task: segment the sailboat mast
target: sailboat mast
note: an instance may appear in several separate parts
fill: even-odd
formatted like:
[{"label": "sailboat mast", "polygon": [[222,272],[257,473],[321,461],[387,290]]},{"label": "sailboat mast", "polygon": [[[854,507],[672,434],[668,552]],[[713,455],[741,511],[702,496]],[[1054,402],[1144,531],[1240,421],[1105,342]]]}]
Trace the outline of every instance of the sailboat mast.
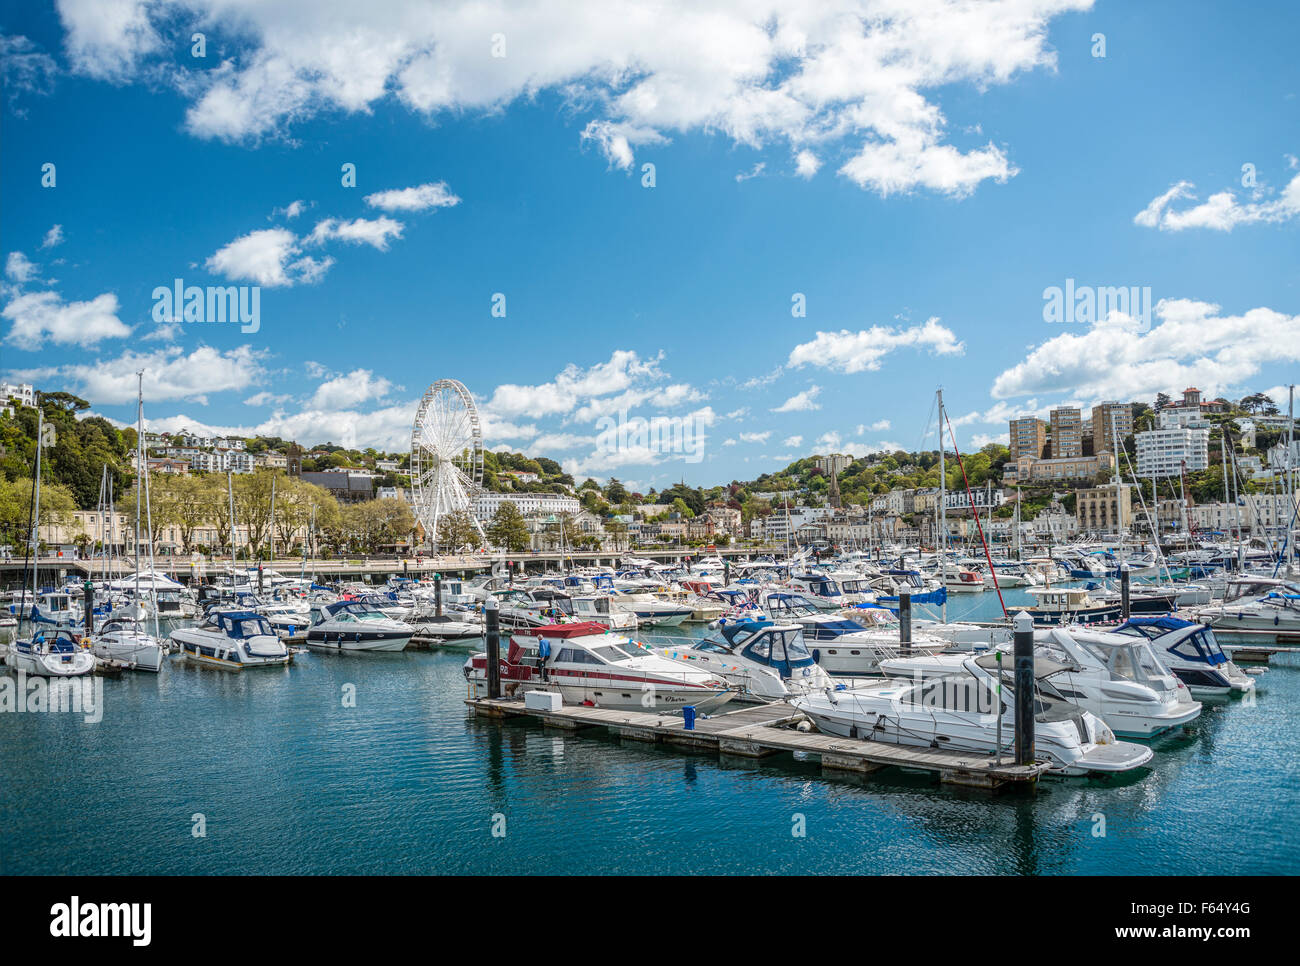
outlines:
[{"label": "sailboat mast", "polygon": [[38,589],[39,547],[39,513],[41,469],[41,452],[43,440],[43,410],[38,403],[38,429],[36,441],[36,454],[34,476],[33,505],[31,521],[30,543],[33,563],[32,570],[32,593],[33,599],[32,608],[35,609]]},{"label": "sailboat mast", "polygon": [[942,391],[941,387],[937,392],[940,483],[939,514],[940,580],[943,591],[943,602],[941,606],[941,621],[947,623],[946,592],[946,548],[947,542],[946,519],[946,472],[944,438],[945,415]]},{"label": "sailboat mast", "polygon": [[141,500],[145,498],[147,482],[143,466],[143,423],[142,380],[143,370],[137,371],[138,383],[137,416],[137,466],[135,545],[135,605],[138,611],[141,601],[139,584],[140,562],[140,544]]},{"label": "sailboat mast", "polygon": [[231,573],[232,589],[237,589],[237,583],[235,579],[236,565],[235,534],[235,517],[233,497],[233,479],[231,473],[228,469],[228,483],[230,538],[231,561],[232,575]]},{"label": "sailboat mast", "polygon": [[1287,527],[1285,535],[1287,550],[1287,571],[1289,576],[1293,573],[1295,556],[1293,535],[1296,512],[1295,473],[1293,464],[1294,446],[1294,383],[1288,387],[1289,391],[1288,412],[1289,419],[1287,448],[1284,461],[1286,480],[1284,491],[1288,498],[1286,511]]}]

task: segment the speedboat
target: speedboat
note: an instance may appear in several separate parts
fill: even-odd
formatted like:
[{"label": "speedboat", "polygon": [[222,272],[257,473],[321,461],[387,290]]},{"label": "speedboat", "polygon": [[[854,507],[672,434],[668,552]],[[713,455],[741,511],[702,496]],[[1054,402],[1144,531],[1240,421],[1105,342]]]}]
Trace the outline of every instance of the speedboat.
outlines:
[{"label": "speedboat", "polygon": [[833,683],[826,671],[817,665],[804,643],[802,629],[796,624],[776,624],[766,621],[724,620],[715,624],[715,632],[702,640],[686,642],[679,646],[658,646],[654,652],[666,658],[706,670],[743,689],[746,695],[765,701],[783,700],[791,695],[829,687]]},{"label": "speedboat", "polygon": [[966,593],[983,592],[986,588],[984,576],[974,570],[966,569],[959,569],[946,573],[944,577],[944,585],[950,593]]},{"label": "speedboat", "polygon": [[[855,689],[833,689],[792,698],[791,705],[808,715],[820,731],[828,734],[923,748],[935,748],[983,754],[1014,754],[1015,716],[1014,676],[1004,667],[998,694],[998,667],[995,654],[961,657],[960,672],[914,683],[886,681]],[[1048,661],[1036,664],[1034,748],[1037,757],[1048,760],[1050,772],[1065,775],[1124,772],[1145,765],[1154,756],[1150,748],[1118,740],[1107,724],[1095,715],[1070,703],[1048,680],[1062,668]],[[997,727],[1000,714],[1002,742],[999,747]]]},{"label": "speedboat", "polygon": [[[1127,737],[1149,738],[1193,721],[1201,712],[1201,704],[1193,700],[1188,689],[1166,671],[1144,638],[1076,628],[1035,631],[1035,663],[1055,668],[1052,686],[1065,698],[1101,718],[1117,734]],[[956,673],[964,666],[961,656],[944,655],[885,661],[881,669],[891,677],[928,679]],[[1013,667],[1012,644],[1003,644],[991,655],[995,661],[1000,651],[1004,669]]]},{"label": "speedboat", "polygon": [[157,672],[161,670],[167,646],[164,642],[149,634],[139,622],[123,618],[110,618],[98,627],[91,636],[91,651],[99,658],[121,662],[134,670]]},{"label": "speedboat", "polygon": [[232,670],[254,667],[287,665],[293,657],[265,617],[250,610],[223,610],[214,608],[195,626],[173,630],[169,636],[187,660]]},{"label": "speedboat", "polygon": [[1195,695],[1223,695],[1233,693],[1242,694],[1254,690],[1257,682],[1231,661],[1216,639],[1212,627],[1170,616],[1134,618],[1114,630],[1116,634],[1127,634],[1147,638],[1160,661]]},{"label": "speedboat", "polygon": [[658,627],[677,626],[693,614],[692,608],[661,599],[650,593],[633,593],[620,594],[611,598],[613,609],[633,614],[641,627]]},{"label": "speedboat", "polygon": [[79,676],[93,672],[96,663],[94,655],[80,645],[68,629],[39,630],[29,639],[20,639],[10,644],[5,660],[11,669],[30,675],[58,678]]},{"label": "speedboat", "polygon": [[1201,607],[1194,612],[1198,620],[1220,630],[1229,631],[1246,631],[1264,634],[1300,634],[1300,588],[1294,584],[1278,583],[1261,596],[1250,598],[1226,599],[1223,603]]},{"label": "speedboat", "polygon": [[479,647],[483,644],[484,626],[478,614],[466,611],[449,611],[440,615],[433,612],[434,608],[421,605],[405,622],[413,631],[411,642],[428,646],[451,648]]},{"label": "speedboat", "polygon": [[[775,620],[793,623],[802,628],[805,640],[817,664],[831,675],[874,675],[880,673],[879,664],[883,660],[903,654],[898,622],[889,610],[878,607],[858,607],[853,610],[853,617],[816,611],[799,595],[772,593],[763,598],[768,615]],[[914,630],[906,653],[926,654],[943,652],[953,645],[948,641]]]},{"label": "speedboat", "polygon": [[[714,711],[735,697],[738,691],[716,673],[662,657],[625,636],[610,633],[599,623],[583,622],[529,628],[511,635],[507,652],[500,657],[500,677],[503,695],[508,697],[536,690],[559,692],[565,703],[635,711],[678,710],[689,705],[704,713]],[[478,697],[487,695],[487,653],[475,653],[467,660],[462,672]]]},{"label": "speedboat", "polygon": [[414,633],[413,627],[401,621],[391,619],[367,605],[353,600],[342,600],[321,607],[319,619],[307,629],[306,644],[312,647],[344,651],[399,651],[404,649]]}]

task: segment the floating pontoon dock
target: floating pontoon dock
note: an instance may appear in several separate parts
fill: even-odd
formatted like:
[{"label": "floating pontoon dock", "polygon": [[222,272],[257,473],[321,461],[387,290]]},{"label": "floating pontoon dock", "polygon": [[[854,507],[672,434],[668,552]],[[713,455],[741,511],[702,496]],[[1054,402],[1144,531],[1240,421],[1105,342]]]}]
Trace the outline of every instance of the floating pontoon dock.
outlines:
[{"label": "floating pontoon dock", "polygon": [[724,755],[759,758],[784,752],[802,752],[820,757],[822,768],[867,773],[891,766],[931,771],[946,783],[993,789],[1015,785],[1030,786],[1048,769],[1045,762],[1017,767],[1008,754],[1000,765],[993,755],[983,756],[942,749],[920,748],[801,731],[786,727],[804,716],[784,703],[764,704],[697,719],[693,730],[686,730],[683,718],[672,714],[615,710],[584,706],[567,706],[555,711],[528,709],[520,698],[472,699],[465,701],[478,716],[500,719],[522,717],[539,720],[544,726],[574,731],[600,726],[623,739],[715,750]]}]

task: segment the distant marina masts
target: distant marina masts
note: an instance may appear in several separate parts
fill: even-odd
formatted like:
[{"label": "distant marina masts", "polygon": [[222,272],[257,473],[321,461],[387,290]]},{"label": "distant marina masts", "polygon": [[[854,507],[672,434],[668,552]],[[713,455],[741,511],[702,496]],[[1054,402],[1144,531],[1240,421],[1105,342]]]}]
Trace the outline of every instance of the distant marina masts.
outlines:
[{"label": "distant marina masts", "polygon": [[413,424],[410,469],[414,512],[430,547],[439,550],[439,528],[450,514],[466,513],[485,545],[487,538],[473,510],[474,499],[483,486],[483,449],[479,417],[471,395],[460,381],[442,378],[432,384],[423,396]]}]

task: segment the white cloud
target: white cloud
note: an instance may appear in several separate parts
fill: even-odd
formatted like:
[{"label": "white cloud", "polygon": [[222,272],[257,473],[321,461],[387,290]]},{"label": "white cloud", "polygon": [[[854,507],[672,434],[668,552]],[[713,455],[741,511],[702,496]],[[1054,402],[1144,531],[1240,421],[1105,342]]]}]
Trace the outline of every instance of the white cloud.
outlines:
[{"label": "white cloud", "polygon": [[322,244],[329,240],[333,239],[355,244],[368,244],[380,251],[387,251],[390,239],[402,237],[404,227],[402,223],[385,215],[375,219],[359,218],[349,221],[332,218],[327,218],[318,222],[312,232],[304,239],[307,244]]},{"label": "white cloud", "polygon": [[771,410],[773,412],[799,412],[816,410],[821,408],[819,404],[814,401],[821,391],[819,386],[814,385],[807,390],[802,391],[789,398],[778,407]]},{"label": "white cloud", "polygon": [[[1278,197],[1271,200],[1239,201],[1234,191],[1224,191],[1212,194],[1202,203],[1182,209],[1171,208],[1171,202],[1182,199],[1196,200],[1190,182],[1179,182],[1149,203],[1133,220],[1137,224],[1146,227],[1157,227],[1163,231],[1179,231],[1197,228],[1229,232],[1237,225],[1286,222],[1300,214],[1300,175],[1293,177]],[[1257,188],[1256,195],[1262,197],[1267,193]]]},{"label": "white cloud", "polygon": [[317,259],[310,256],[300,257],[301,249],[296,234],[280,227],[253,231],[230,242],[207,259],[205,266],[208,270],[235,281],[249,281],[265,287],[279,287],[318,281],[334,263],[332,258]]},{"label": "white cloud", "polygon": [[766,167],[764,162],[757,162],[749,172],[740,172],[735,175],[735,181],[739,183],[760,176]]},{"label": "white cloud", "polygon": [[283,215],[286,219],[291,220],[296,218],[311,205],[301,200],[295,200],[288,205],[282,208],[276,207],[272,213],[272,219],[278,215]]},{"label": "white cloud", "polygon": [[971,445],[975,448],[979,449],[991,443],[996,443],[1004,445],[1009,445],[1009,432],[1005,432],[1000,434],[974,434],[971,438]]},{"label": "white cloud", "polygon": [[391,212],[396,211],[421,211],[436,208],[456,206],[462,200],[449,190],[445,182],[436,182],[403,189],[394,189],[373,193],[365,197],[366,204]]},{"label": "white cloud", "polygon": [[55,247],[63,242],[64,236],[61,224],[54,224],[45,235],[41,245],[42,250]]},{"label": "white cloud", "polygon": [[[74,68],[100,78],[169,80],[190,103],[184,124],[195,136],[235,141],[277,136],[321,113],[367,113],[389,99],[427,116],[491,113],[549,90],[589,118],[580,137],[597,145],[614,169],[631,170],[637,148],[678,132],[713,132],[754,149],[779,144],[794,154],[799,175],[810,176],[814,151],[845,150],[850,158],[839,171],[852,182],[884,194],[923,188],[961,197],[986,179],[1003,180],[1017,173],[1003,148],[993,143],[961,147],[947,141],[948,121],[938,106],[937,91],[955,87],[981,91],[1034,69],[1055,69],[1056,54],[1047,42],[1049,22],[1060,13],[1090,8],[1092,0],[933,0],[927,3],[777,0],[722,2],[616,0],[598,4],[483,4],[473,0],[451,0],[433,7],[396,0],[329,5],[324,13],[315,0],[231,4],[223,0],[189,0],[188,17],[229,41],[233,51],[218,66],[193,69],[168,57],[160,34],[174,32],[172,5],[153,0],[63,0],[59,7]],[[506,57],[489,56],[495,34],[506,37]],[[978,129],[965,118],[957,131]]]},{"label": "white cloud", "polygon": [[783,447],[796,448],[801,447],[803,443],[803,435],[793,435],[784,439],[781,444]]},{"label": "white cloud", "polygon": [[287,394],[275,394],[268,391],[262,391],[247,398],[243,401],[245,405],[257,407],[268,405],[281,405],[289,401],[292,397]]},{"label": "white cloud", "polygon": [[345,374],[334,377],[319,385],[308,402],[309,407],[320,410],[349,409],[369,401],[384,399],[394,388],[388,379],[374,376],[371,370],[357,369]]},{"label": "white cloud", "polygon": [[757,443],[763,444],[772,436],[771,431],[764,431],[762,432],[743,432],[739,434],[740,440],[744,442]]},{"label": "white cloud", "polygon": [[0,315],[12,322],[12,327],[4,340],[20,349],[31,351],[39,349],[47,340],[60,345],[90,346],[109,338],[122,338],[130,334],[130,328],[118,318],[119,304],[115,294],[104,293],[86,302],[64,302],[57,292],[47,291],[18,295],[7,304]]},{"label": "white cloud", "polygon": [[872,423],[869,428],[873,431],[883,431],[891,428],[891,421],[888,419],[881,419]]},{"label": "white cloud", "polygon": [[44,53],[27,37],[19,35],[0,36],[0,86],[7,95],[7,104],[11,112],[20,117],[26,117],[26,109],[20,106],[21,94],[47,95],[52,91],[54,77],[58,74],[57,64],[50,56]]},{"label": "white cloud", "polygon": [[821,167],[821,162],[812,151],[805,149],[798,152],[796,156],[796,174],[806,179],[811,179]]},{"label": "white cloud", "polygon": [[[526,415],[534,417],[553,416],[572,413],[578,421],[589,422],[601,416],[648,402],[661,408],[699,399],[701,395],[686,385],[657,386],[664,376],[658,366],[660,356],[643,360],[634,350],[614,350],[608,360],[585,369],[571,363],[550,382],[536,385],[503,384],[498,386],[485,404],[486,410],[503,417]],[[617,393],[627,394],[618,398],[605,398]]]},{"label": "white cloud", "polygon": [[812,341],[798,345],[791,351],[787,364],[793,367],[811,365],[851,374],[879,369],[883,358],[896,349],[906,347],[923,348],[940,355],[962,355],[965,349],[964,343],[957,341],[954,333],[933,317],[922,325],[901,329],[879,326],[860,331],[818,332]]},{"label": "white cloud", "polygon": [[1158,323],[1144,334],[1136,322],[1115,312],[1109,320],[1080,333],[1062,333],[1034,349],[1025,360],[996,376],[991,392],[996,400],[1031,394],[1073,392],[1090,400],[1150,398],[1157,392],[1175,393],[1193,384],[1212,397],[1249,382],[1266,363],[1300,362],[1300,315],[1288,315],[1262,306],[1235,316],[1222,314],[1219,306],[1196,300],[1161,300],[1154,309]]},{"label": "white cloud", "polygon": [[129,350],[114,359],[99,359],[31,370],[21,374],[25,382],[60,380],[95,405],[120,404],[135,400],[137,389],[136,371],[144,369],[144,394],[147,401],[189,399],[205,404],[210,393],[244,390],[264,378],[263,352],[242,345],[226,352],[204,345],[188,353],[173,345],[147,354]]},{"label": "white cloud", "polygon": [[12,280],[21,285],[39,277],[39,267],[27,258],[22,251],[11,251],[6,258],[5,273]]}]

